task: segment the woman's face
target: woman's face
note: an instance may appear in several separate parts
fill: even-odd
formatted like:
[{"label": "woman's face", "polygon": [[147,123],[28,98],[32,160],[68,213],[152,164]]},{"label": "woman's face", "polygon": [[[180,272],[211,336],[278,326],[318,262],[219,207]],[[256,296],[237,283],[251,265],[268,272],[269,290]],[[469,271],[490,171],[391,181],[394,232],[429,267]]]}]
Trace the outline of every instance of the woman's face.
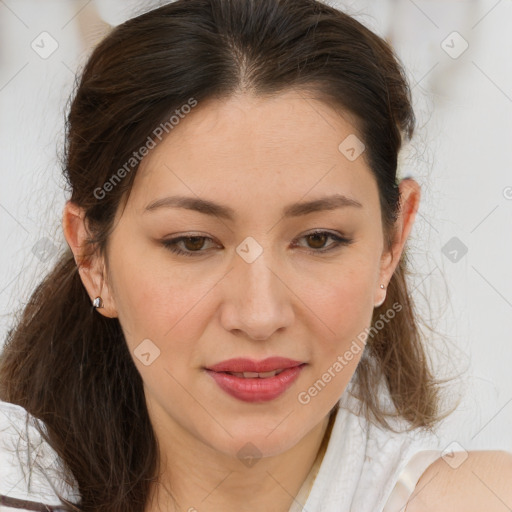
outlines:
[{"label": "woman's face", "polygon": [[[120,322],[135,364],[142,377],[152,422],[188,434],[217,451],[234,457],[245,446],[254,446],[262,456],[276,455],[293,446],[324,419],[341,395],[354,372],[362,352],[365,328],[370,325],[374,305],[384,297],[379,283],[387,284],[393,270],[385,255],[377,185],[358,143],[355,127],[323,103],[296,92],[288,92],[267,100],[243,94],[225,101],[199,104],[143,159],[124,212],[120,208],[108,248],[108,293],[101,294]],[[299,370],[286,370],[288,386],[282,385],[283,377],[240,377],[207,371],[213,366],[236,357],[259,361],[272,357],[288,358],[302,364]],[[173,206],[164,199],[175,196],[188,197],[188,207]],[[202,200],[217,205],[197,207]],[[332,207],[324,206],[319,200],[328,200]],[[235,372],[244,369],[227,365]],[[185,253],[173,253],[172,247]]]}]

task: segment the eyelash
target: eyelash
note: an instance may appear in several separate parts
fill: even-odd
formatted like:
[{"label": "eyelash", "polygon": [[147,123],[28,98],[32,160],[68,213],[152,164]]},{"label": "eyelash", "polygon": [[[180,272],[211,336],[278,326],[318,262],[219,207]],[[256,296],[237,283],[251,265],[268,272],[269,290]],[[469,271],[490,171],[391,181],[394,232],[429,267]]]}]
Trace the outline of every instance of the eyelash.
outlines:
[{"label": "eyelash", "polygon": [[[316,250],[312,249],[306,250],[307,253],[314,254],[322,254],[330,252],[342,246],[347,246],[353,243],[353,239],[345,238],[330,232],[324,231],[315,231],[302,236],[301,238],[305,238],[317,235],[327,235],[327,237],[332,239],[336,242],[326,249],[322,249]],[[189,257],[195,257],[207,252],[202,250],[194,251],[184,251],[178,248],[177,249],[177,244],[184,240],[197,239],[204,239],[213,241],[210,237],[200,236],[183,236],[172,239],[164,240],[161,243],[165,248],[173,253]]]}]

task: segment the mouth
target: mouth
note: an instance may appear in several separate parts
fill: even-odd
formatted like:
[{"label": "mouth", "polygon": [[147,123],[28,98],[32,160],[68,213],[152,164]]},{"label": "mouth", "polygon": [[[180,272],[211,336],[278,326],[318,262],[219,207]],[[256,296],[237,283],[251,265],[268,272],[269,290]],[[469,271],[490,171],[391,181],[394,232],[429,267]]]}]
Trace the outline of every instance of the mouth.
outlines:
[{"label": "mouth", "polygon": [[274,400],[287,391],[298,378],[307,363],[281,358],[270,358],[259,363],[247,359],[229,360],[205,369],[207,373],[219,387],[223,391],[232,397],[245,402],[264,402]]}]

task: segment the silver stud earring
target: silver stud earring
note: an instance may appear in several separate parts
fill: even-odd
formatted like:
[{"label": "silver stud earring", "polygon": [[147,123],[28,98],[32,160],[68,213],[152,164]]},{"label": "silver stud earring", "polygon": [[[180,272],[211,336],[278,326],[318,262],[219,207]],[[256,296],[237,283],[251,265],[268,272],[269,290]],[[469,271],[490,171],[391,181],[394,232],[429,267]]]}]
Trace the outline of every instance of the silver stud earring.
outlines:
[{"label": "silver stud earring", "polygon": [[384,289],[385,287],[382,283],[380,286],[381,289]]},{"label": "silver stud earring", "polygon": [[103,301],[101,297],[99,296],[95,298],[92,304],[94,308],[103,308]]}]

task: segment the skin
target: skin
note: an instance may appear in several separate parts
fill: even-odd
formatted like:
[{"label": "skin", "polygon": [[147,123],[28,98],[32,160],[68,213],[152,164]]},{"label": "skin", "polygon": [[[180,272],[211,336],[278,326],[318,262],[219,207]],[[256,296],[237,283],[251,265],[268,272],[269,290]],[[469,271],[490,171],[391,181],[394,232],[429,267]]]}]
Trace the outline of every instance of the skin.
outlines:
[{"label": "skin", "polygon": [[[97,255],[86,260],[81,257],[86,230],[81,209],[68,201],[64,210],[62,229],[80,267],[80,276],[92,300],[99,295],[105,304],[98,314],[119,319],[134,361],[143,379],[149,415],[159,444],[162,460],[160,480],[145,511],[172,510],[287,512],[313,464],[327,425],[327,415],[342,394],[356,368],[362,350],[306,405],[296,397],[310,387],[370,324],[374,307],[385,297],[380,284],[388,285],[411,229],[420,200],[420,187],[412,178],[400,182],[401,208],[391,251],[384,244],[377,184],[363,155],[351,162],[337,148],[348,135],[359,133],[348,115],[293,90],[271,98],[259,98],[246,94],[200,104],[142,161],[124,211],[120,207],[108,248],[108,262]],[[224,393],[203,368],[236,356],[261,360],[274,354],[308,363],[293,386],[277,399],[262,403],[246,403]],[[229,206],[236,213],[233,221],[189,210],[164,207],[144,212],[149,202],[175,194],[207,199]],[[362,206],[317,212],[295,218],[282,218],[283,206],[315,199],[335,193],[343,194],[360,202]],[[235,250],[249,236],[264,250],[256,260],[248,264]],[[159,356],[146,367],[133,353],[145,338],[160,350]],[[200,255],[188,257],[172,253],[161,241],[180,236],[202,236],[208,238],[179,243],[178,247]],[[319,250],[334,246],[335,239],[306,237],[319,228],[354,241],[322,254]],[[236,453],[249,442],[257,448],[261,458],[248,468]],[[168,491],[171,487],[178,505],[174,507]]]},{"label": "skin", "polygon": [[491,451],[467,451],[468,456],[460,466],[452,467],[442,458],[438,459],[426,469],[419,480],[413,493],[410,498],[405,512],[509,512],[512,508],[512,454],[505,451]]}]

